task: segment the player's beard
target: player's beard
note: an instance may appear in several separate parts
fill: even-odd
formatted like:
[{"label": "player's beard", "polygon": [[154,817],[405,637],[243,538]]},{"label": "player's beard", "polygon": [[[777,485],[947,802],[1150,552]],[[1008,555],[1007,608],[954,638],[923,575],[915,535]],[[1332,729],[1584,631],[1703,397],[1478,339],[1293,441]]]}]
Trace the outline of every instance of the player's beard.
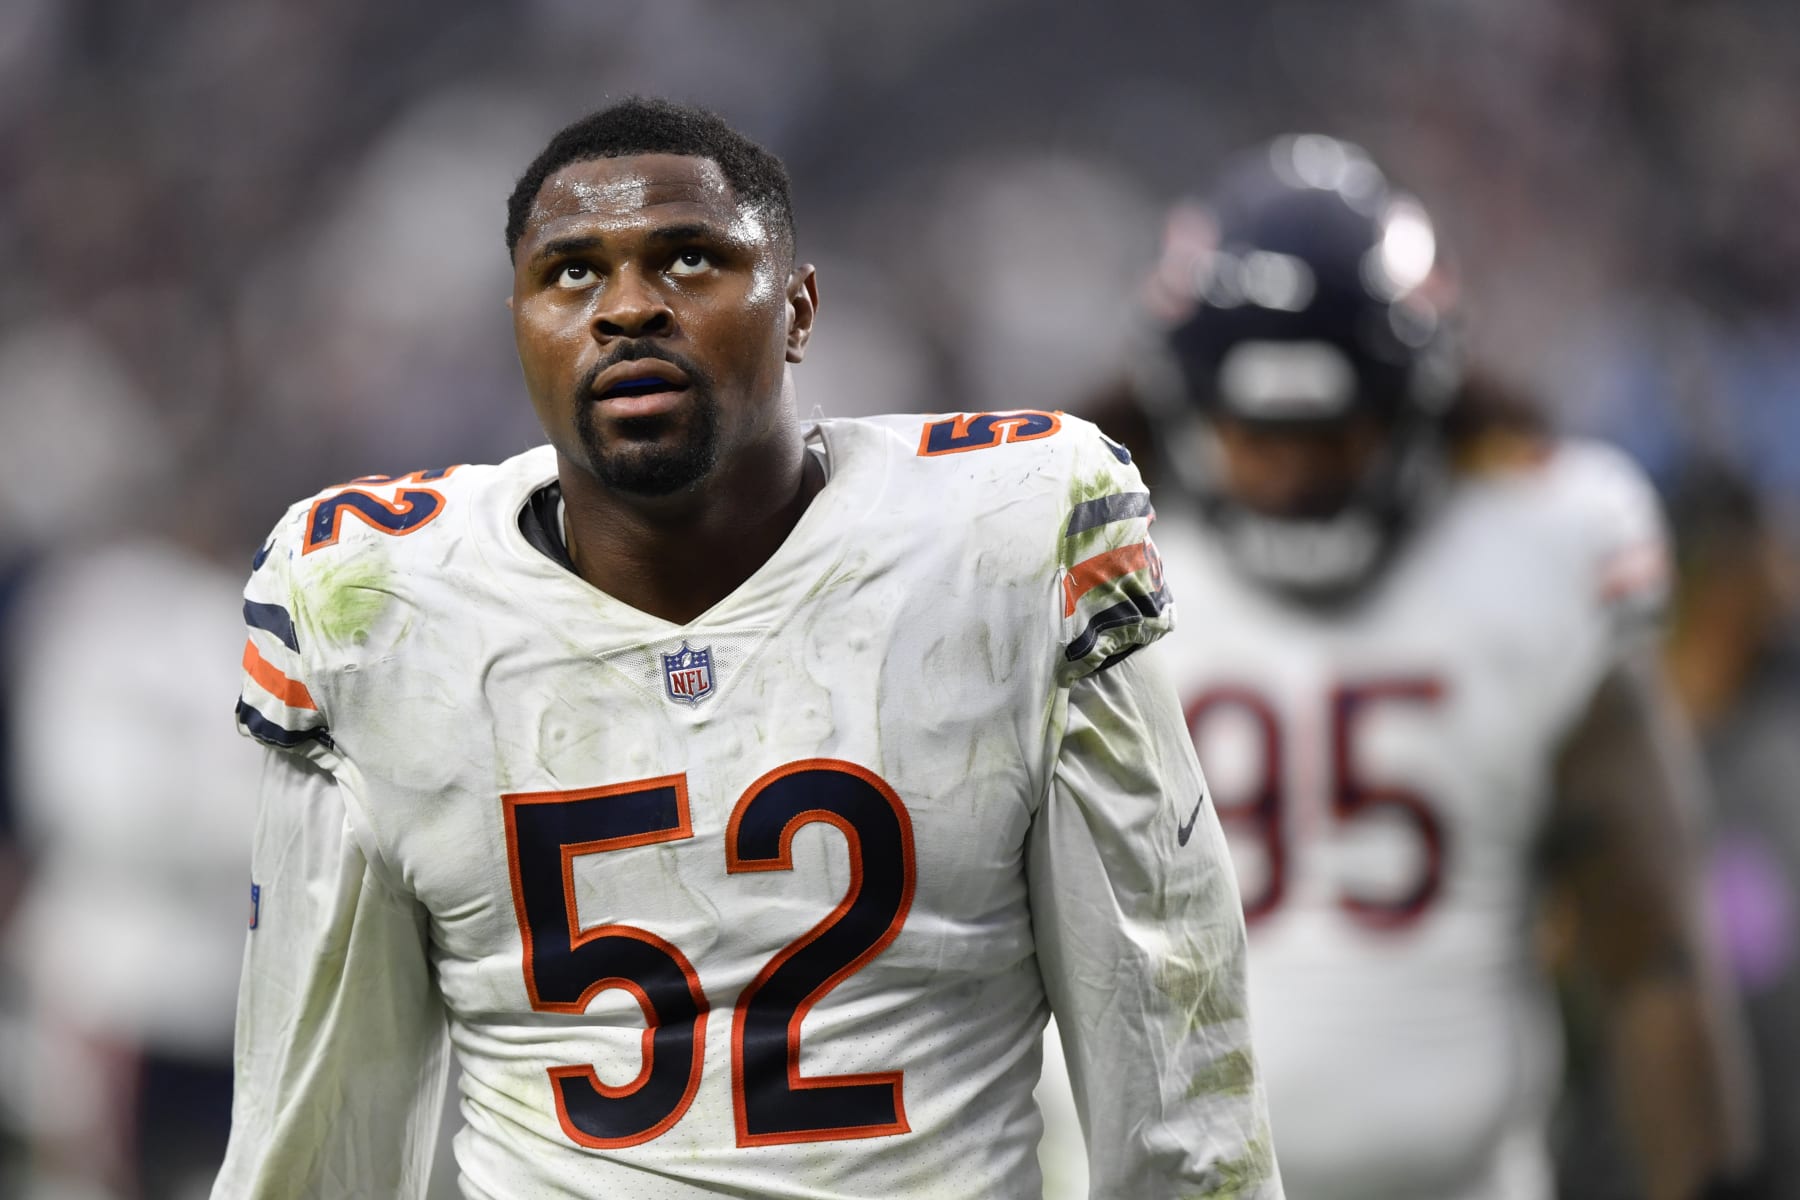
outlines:
[{"label": "player's beard", "polygon": [[[710,473],[718,459],[718,406],[708,379],[687,360],[663,352],[631,353],[631,347],[595,367],[583,382],[576,405],[576,431],[593,474],[607,489],[645,496],[666,496],[690,487]],[[593,380],[603,370],[620,361],[636,361],[655,358],[681,367],[690,380],[684,414],[673,418],[659,416],[611,420],[612,437],[603,433],[597,405],[590,399]],[[681,435],[675,443],[666,440],[672,427]]]}]

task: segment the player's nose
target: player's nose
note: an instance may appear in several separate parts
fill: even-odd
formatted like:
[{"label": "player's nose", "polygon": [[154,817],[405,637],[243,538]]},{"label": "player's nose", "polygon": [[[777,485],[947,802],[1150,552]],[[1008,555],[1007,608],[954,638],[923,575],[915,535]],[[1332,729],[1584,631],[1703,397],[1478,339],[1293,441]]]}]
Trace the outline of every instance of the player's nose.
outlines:
[{"label": "player's nose", "polygon": [[643,273],[635,269],[627,268],[616,271],[601,294],[592,324],[595,337],[602,340],[614,338],[633,338],[666,334],[674,329],[674,316],[665,296]]}]

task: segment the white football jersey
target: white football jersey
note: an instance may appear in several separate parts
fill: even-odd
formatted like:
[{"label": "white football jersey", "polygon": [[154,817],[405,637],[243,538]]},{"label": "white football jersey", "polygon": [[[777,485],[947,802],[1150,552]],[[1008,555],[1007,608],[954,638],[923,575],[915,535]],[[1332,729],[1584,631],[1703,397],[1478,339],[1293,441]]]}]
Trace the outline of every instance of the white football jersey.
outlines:
[{"label": "white football jersey", "polygon": [[1125,452],[1073,417],[1028,413],[823,422],[808,438],[828,481],[773,558],[705,615],[676,626],[603,595],[529,540],[520,520],[557,476],[548,446],[493,465],[354,481],[294,507],[261,554],[245,594],[249,637],[240,724],[272,747],[253,857],[253,914],[241,993],[234,1131],[217,1198],[418,1195],[425,1173],[446,1026],[463,1074],[456,1161],[467,1197],[1037,1197],[1039,1031],[1056,1008],[1088,1122],[1096,1183],[1108,1195],[1280,1195],[1243,1013],[1241,914],[1226,852],[1170,685],[1149,655],[1125,656],[1168,630],[1173,614],[1148,529],[1149,500]]},{"label": "white football jersey", "polygon": [[1553,1012],[1532,948],[1534,846],[1544,826],[1556,754],[1627,637],[1656,609],[1665,580],[1663,531],[1649,484],[1621,454],[1592,443],[1564,443],[1530,469],[1463,480],[1358,604],[1320,611],[1276,600],[1243,580],[1198,525],[1165,510],[1155,529],[1169,578],[1190,617],[1166,644],[1191,729],[1234,853],[1250,930],[1251,1009],[1284,1176],[1294,1195],[1342,1200],[1530,1200],[1550,1193],[1543,1133],[1561,1059]]}]

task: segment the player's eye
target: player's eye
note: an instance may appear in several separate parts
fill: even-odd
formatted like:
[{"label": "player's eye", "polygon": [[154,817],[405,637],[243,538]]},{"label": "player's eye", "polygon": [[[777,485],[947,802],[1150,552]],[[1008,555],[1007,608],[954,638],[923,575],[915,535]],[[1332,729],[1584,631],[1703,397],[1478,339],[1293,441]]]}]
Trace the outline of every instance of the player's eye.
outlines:
[{"label": "player's eye", "polygon": [[582,263],[571,263],[561,267],[554,280],[555,286],[566,289],[579,289],[588,287],[596,280],[596,274],[591,267]]},{"label": "player's eye", "polygon": [[679,253],[669,267],[669,273],[676,275],[695,275],[705,270],[712,264],[704,252],[696,249],[688,249]]}]

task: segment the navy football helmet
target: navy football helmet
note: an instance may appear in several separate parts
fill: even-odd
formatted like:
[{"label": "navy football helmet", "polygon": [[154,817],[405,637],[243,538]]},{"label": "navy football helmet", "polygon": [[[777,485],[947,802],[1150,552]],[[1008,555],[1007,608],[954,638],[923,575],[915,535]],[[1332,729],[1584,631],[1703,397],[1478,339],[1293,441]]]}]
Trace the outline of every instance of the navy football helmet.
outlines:
[{"label": "navy football helmet", "polygon": [[[1376,574],[1404,530],[1442,488],[1441,427],[1459,386],[1433,226],[1420,203],[1394,189],[1361,148],[1319,134],[1282,137],[1237,163],[1203,207],[1184,206],[1172,212],[1162,260],[1151,286],[1174,370],[1165,387],[1145,391],[1171,471],[1200,504],[1230,557],[1255,580],[1303,600],[1330,601],[1351,595]],[[1283,508],[1254,503],[1231,480],[1221,433],[1246,432],[1259,437],[1350,438],[1355,430],[1375,448],[1358,458],[1353,476],[1333,497]]]}]

